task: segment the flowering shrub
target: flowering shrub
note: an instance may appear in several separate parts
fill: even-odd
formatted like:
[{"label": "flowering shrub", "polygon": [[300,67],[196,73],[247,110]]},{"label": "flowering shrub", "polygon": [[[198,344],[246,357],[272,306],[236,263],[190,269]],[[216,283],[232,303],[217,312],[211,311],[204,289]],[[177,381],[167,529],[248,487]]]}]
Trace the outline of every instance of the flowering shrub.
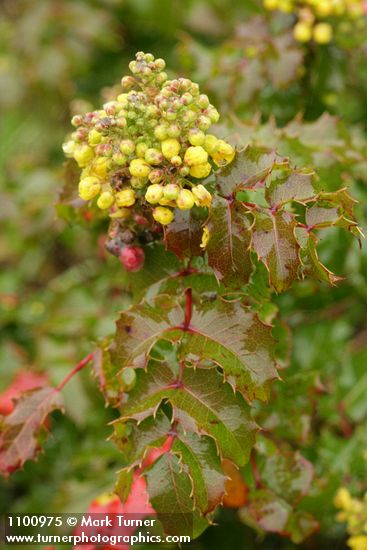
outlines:
[{"label": "flowering shrub", "polygon": [[366,493],[363,499],[352,498],[349,492],[346,488],[340,488],[335,498],[335,506],[341,510],[337,516],[338,521],[347,523],[347,529],[350,536],[348,540],[348,546],[353,550],[365,550],[367,547],[367,495]]}]

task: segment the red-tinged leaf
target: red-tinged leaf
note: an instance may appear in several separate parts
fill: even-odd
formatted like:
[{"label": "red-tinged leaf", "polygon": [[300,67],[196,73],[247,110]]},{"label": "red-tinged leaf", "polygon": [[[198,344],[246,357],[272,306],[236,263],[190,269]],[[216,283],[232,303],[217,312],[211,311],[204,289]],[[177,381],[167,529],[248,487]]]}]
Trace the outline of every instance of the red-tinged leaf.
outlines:
[{"label": "red-tinged leaf", "polygon": [[39,449],[39,437],[44,428],[45,421],[50,413],[55,410],[62,410],[63,406],[63,400],[61,394],[53,388],[47,387],[24,393],[16,403],[15,407],[12,413],[0,421],[0,472],[5,476],[22,467],[27,460],[35,458]]},{"label": "red-tinged leaf", "polygon": [[[220,461],[214,440],[205,436],[199,436],[194,433],[185,433],[180,426],[172,425],[165,414],[160,409],[155,418],[149,417],[137,425],[132,426],[132,431],[127,441],[120,441],[115,437],[117,444],[121,447],[127,446],[130,456],[129,467],[138,466],[144,470],[153,464],[165,453],[172,453],[178,456],[183,470],[188,473],[192,484],[190,495],[193,508],[197,508],[204,514],[211,512],[221,503],[224,495],[224,485],[226,478],[222,470]],[[118,428],[121,421],[116,421],[115,426],[115,433]]]},{"label": "red-tinged leaf", "polygon": [[306,223],[309,228],[315,229],[319,229],[323,228],[330,227],[337,224],[341,217],[338,208],[327,208],[321,207],[317,205],[314,205],[306,211]]},{"label": "red-tinged leaf", "polygon": [[223,282],[226,286],[232,286],[239,287],[247,283],[252,271],[252,266],[250,252],[251,236],[250,225],[250,221],[247,216],[248,212],[245,206],[241,203],[216,196],[213,201],[208,226],[210,237],[206,249],[208,256],[208,263],[212,267],[217,278]]},{"label": "red-tinged leaf", "polygon": [[158,517],[162,523],[167,534],[176,535],[187,535],[193,538],[198,537],[209,525],[209,521],[201,515],[199,511],[194,508],[194,503],[191,497],[192,483],[190,476],[181,465],[179,457],[174,454],[164,454],[147,470],[146,475],[148,491],[150,500],[153,506],[157,511]]},{"label": "red-tinged leaf", "polygon": [[237,153],[232,163],[220,170],[217,176],[217,186],[220,193],[223,197],[230,197],[242,189],[254,187],[258,182],[263,182],[271,171],[273,167],[276,157],[275,151],[263,148],[257,148],[249,145],[245,150]]},{"label": "red-tinged leaf", "polygon": [[49,382],[45,373],[36,373],[25,369],[18,372],[15,376],[9,387],[5,391],[0,394],[0,415],[8,415],[14,410],[14,400],[20,397],[21,394],[26,391],[31,390],[45,386]]},{"label": "red-tinged leaf", "polygon": [[306,538],[318,529],[318,523],[311,515],[305,512],[293,510],[292,506],[288,504],[285,500],[268,490],[263,489],[252,493],[249,500],[248,504],[240,510],[239,514],[242,521],[248,525],[262,532],[278,533],[280,535],[289,537],[294,543],[300,543]]},{"label": "red-tinged leaf", "polygon": [[264,209],[254,213],[255,221],[253,240],[253,247],[259,258],[265,265],[268,269],[270,282],[274,289],[279,293],[285,291],[290,287],[294,280],[298,278],[300,265],[299,250],[299,246],[295,236],[295,230],[296,224],[294,216],[290,212],[279,210],[274,212]]},{"label": "red-tinged leaf", "polygon": [[281,177],[272,180],[265,194],[267,200],[270,205],[278,207],[290,201],[294,201],[302,204],[314,199],[315,195],[315,191],[312,182],[313,172],[301,171],[293,171],[289,170],[290,173],[287,173]]},{"label": "red-tinged leaf", "polygon": [[135,387],[128,395],[127,401],[123,406],[121,420],[126,421],[133,418],[139,422],[155,414],[162,402],[167,401],[171,404],[173,411],[173,420],[180,424],[185,432],[193,432],[199,435],[204,434],[213,437],[220,452],[221,457],[227,458],[240,465],[244,465],[248,459],[251,448],[254,443],[256,427],[250,416],[248,406],[240,394],[235,394],[230,386],[223,382],[222,376],[214,369],[202,369],[184,368],[182,374],[182,382],[177,382],[178,368],[171,359],[163,361],[150,361],[147,373],[141,370],[137,371],[137,383]]},{"label": "red-tinged leaf", "polygon": [[317,251],[317,237],[313,234],[309,232],[307,243],[307,255],[308,263],[305,269],[306,274],[314,278],[327,283],[333,285],[344,279],[334,274],[323,265],[319,259]]},{"label": "red-tinged leaf", "polygon": [[242,393],[250,401],[255,398],[266,400],[269,393],[269,381],[277,378],[277,366],[273,355],[274,341],[271,335],[271,328],[260,321],[255,313],[238,302],[225,302],[219,298],[212,302],[194,305],[189,330],[185,330],[183,326],[185,314],[179,302],[167,296],[161,296],[153,303],[145,302],[122,313],[118,322],[114,346],[111,352],[113,362],[121,368],[132,366],[139,368],[146,368],[152,348],[160,339],[180,343],[179,356],[184,362],[198,366],[204,361],[217,365],[223,370],[224,377],[234,388]]},{"label": "red-tinged leaf", "polygon": [[202,240],[203,228],[203,220],[197,217],[192,210],[188,210],[184,211],[176,209],[174,221],[169,224],[165,229],[165,239],[166,249],[171,252],[175,253],[177,257],[181,259],[186,258],[190,258],[193,256],[199,256],[203,254],[203,250],[200,246]]},{"label": "red-tinged leaf", "polygon": [[93,359],[93,368],[95,376],[98,381],[100,389],[104,396],[106,401],[110,406],[115,407],[119,406],[122,396],[123,391],[120,378],[117,373],[121,370],[111,361],[109,352],[104,346],[96,349]]}]

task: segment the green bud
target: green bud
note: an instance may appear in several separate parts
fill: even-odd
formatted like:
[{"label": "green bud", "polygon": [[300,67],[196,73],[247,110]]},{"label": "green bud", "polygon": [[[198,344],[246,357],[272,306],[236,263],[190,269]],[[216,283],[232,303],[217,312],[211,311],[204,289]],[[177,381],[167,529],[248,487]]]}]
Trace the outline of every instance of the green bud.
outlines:
[{"label": "green bud", "polygon": [[128,367],[126,367],[122,370],[121,375],[121,381],[122,387],[124,392],[128,392],[132,390],[136,383],[136,377],[137,379],[136,373],[134,368]]}]

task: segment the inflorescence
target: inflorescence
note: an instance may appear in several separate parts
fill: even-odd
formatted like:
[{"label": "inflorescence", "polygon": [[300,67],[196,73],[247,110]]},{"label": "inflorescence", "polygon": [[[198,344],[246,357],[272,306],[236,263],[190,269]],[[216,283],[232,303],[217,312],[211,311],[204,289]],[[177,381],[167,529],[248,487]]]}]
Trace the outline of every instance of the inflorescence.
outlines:
[{"label": "inflorescence", "polygon": [[365,0],[264,0],[264,5],[267,10],[279,10],[285,13],[296,13],[298,20],[294,27],[294,35],[295,39],[301,42],[308,42],[312,39],[321,44],[327,44],[332,40],[333,34],[333,28],[327,18],[340,18],[352,20],[359,18],[366,13],[367,6]]},{"label": "inflorescence", "polygon": [[123,91],[114,100],[104,104],[102,109],[73,117],[72,124],[77,128],[63,147],[66,156],[74,158],[82,170],[79,185],[79,196],[86,201],[96,200],[97,207],[108,212],[111,218],[123,220],[131,217],[138,207],[144,207],[144,215],[150,210],[154,221],[165,226],[174,220],[174,209],[189,210],[195,205],[209,208],[211,201],[211,194],[199,180],[205,179],[215,168],[226,164],[233,159],[235,152],[231,145],[211,134],[206,133],[212,124],[218,122],[219,114],[205,94],[201,94],[197,84],[186,78],[168,80],[163,59],[156,59],[149,53],[138,52],[135,59],[129,65],[132,75],[123,77],[121,83]]}]

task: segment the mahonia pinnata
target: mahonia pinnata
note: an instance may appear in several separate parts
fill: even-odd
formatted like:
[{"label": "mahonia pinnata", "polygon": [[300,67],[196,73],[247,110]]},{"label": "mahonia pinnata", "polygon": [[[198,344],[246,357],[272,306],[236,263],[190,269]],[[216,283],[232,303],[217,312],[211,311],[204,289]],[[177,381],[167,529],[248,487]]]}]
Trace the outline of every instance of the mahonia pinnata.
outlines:
[{"label": "mahonia pinnata", "polygon": [[74,158],[82,170],[79,186],[79,196],[86,201],[95,199],[98,207],[109,212],[110,217],[116,219],[128,219],[139,205],[149,206],[155,221],[163,225],[169,225],[174,219],[174,209],[189,210],[195,205],[210,207],[212,194],[197,180],[205,179],[215,167],[224,165],[233,159],[235,152],[231,145],[211,134],[206,133],[210,126],[218,121],[219,113],[210,103],[208,97],[201,93],[197,84],[186,78],[168,80],[163,59],[156,59],[149,53],[138,52],[135,59],[129,65],[132,75],[123,77],[121,81],[123,92],[114,100],[104,104],[103,109],[72,117],[72,123],[77,129],[63,146],[66,156]]},{"label": "mahonia pinnata", "polygon": [[367,550],[367,492],[362,499],[353,498],[345,487],[339,489],[334,502],[335,506],[341,510],[337,516],[338,521],[347,523],[347,530],[350,536],[348,539],[348,546],[353,550]]},{"label": "mahonia pinnata", "polygon": [[301,42],[308,42],[312,39],[321,44],[327,44],[332,40],[333,34],[333,29],[330,23],[323,19],[330,17],[341,17],[353,20],[360,17],[367,12],[367,5],[365,0],[264,0],[264,5],[267,10],[279,10],[285,13],[295,13],[299,19],[294,28],[294,35],[295,39]]}]

